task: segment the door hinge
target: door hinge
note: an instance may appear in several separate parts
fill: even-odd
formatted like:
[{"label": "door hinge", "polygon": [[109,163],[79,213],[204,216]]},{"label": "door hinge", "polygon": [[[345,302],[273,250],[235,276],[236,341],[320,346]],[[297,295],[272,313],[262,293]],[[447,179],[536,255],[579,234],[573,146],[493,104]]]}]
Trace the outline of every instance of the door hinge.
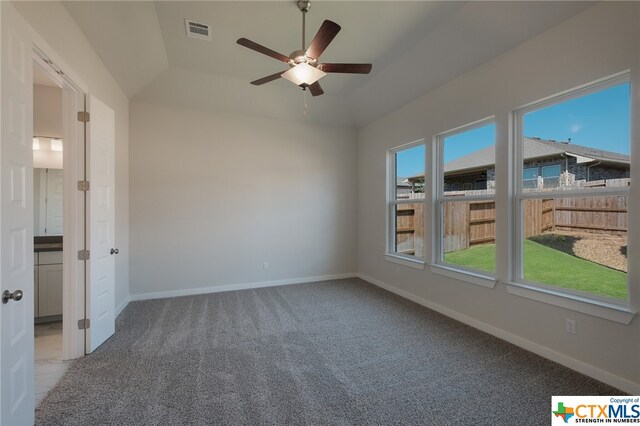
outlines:
[{"label": "door hinge", "polygon": [[90,121],[90,112],[80,111],[78,113],[78,121],[81,122],[86,123]]},{"label": "door hinge", "polygon": [[78,329],[81,330],[85,330],[90,328],[90,320],[88,319],[80,319],[82,320],[78,320]]},{"label": "door hinge", "polygon": [[90,251],[88,250],[79,250],[78,253],[78,260],[89,260],[90,256]]},{"label": "door hinge", "polygon": [[85,192],[90,190],[90,182],[88,181],[79,181],[78,180],[77,185],[79,191],[83,191]]}]

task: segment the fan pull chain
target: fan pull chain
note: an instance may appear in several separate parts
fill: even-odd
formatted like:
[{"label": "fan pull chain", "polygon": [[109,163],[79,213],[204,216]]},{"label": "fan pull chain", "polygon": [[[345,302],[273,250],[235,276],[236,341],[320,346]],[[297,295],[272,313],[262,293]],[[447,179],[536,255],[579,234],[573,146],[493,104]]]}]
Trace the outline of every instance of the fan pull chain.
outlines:
[{"label": "fan pull chain", "polygon": [[304,106],[303,111],[305,118],[306,119],[308,120],[309,116],[308,111],[308,106],[306,100],[306,96],[307,90],[303,90],[303,102]]}]

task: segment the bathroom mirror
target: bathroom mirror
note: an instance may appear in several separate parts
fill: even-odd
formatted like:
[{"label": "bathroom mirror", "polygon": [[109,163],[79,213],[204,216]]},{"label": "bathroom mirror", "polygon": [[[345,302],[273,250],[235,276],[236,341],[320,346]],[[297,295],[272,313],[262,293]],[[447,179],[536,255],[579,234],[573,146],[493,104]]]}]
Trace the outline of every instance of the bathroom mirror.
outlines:
[{"label": "bathroom mirror", "polygon": [[34,168],[34,236],[63,235],[63,169],[39,168]]}]

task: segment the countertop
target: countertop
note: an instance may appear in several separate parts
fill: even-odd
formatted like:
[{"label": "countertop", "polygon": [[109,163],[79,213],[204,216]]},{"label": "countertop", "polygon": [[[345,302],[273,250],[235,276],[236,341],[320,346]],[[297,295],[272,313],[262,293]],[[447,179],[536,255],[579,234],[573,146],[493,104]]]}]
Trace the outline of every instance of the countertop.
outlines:
[{"label": "countertop", "polygon": [[34,252],[48,252],[63,251],[63,237],[60,235],[55,235],[51,236],[34,236]]},{"label": "countertop", "polygon": [[43,252],[62,251],[63,249],[63,244],[61,243],[42,243],[38,244],[34,244],[34,252]]}]

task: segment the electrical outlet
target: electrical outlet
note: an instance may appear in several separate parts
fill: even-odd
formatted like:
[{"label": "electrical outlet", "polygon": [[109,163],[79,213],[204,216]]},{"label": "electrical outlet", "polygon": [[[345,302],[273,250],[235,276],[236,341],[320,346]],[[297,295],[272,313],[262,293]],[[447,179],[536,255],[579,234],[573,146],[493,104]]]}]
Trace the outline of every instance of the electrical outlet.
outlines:
[{"label": "electrical outlet", "polygon": [[269,270],[269,264],[268,262],[264,262],[263,265],[263,270]]},{"label": "electrical outlet", "polygon": [[566,325],[565,329],[567,333],[574,334],[575,336],[576,332],[576,321],[571,319],[566,319]]}]

